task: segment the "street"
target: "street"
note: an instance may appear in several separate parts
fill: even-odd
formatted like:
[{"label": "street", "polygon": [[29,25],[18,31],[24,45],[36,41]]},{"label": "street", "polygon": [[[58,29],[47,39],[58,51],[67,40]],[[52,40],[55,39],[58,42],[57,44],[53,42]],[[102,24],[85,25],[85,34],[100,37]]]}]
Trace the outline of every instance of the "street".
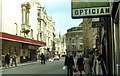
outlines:
[{"label": "street", "polygon": [[[47,76],[51,75],[52,76],[57,76],[55,75],[60,76],[66,76],[67,71],[66,73],[67,70],[65,70],[67,69],[63,70],[64,58],[60,58],[62,59],[50,62],[48,61],[47,60],[46,64],[41,64],[37,62],[38,63],[34,63],[27,65],[15,67],[11,67],[7,69],[4,68],[2,71],[2,73],[3,75],[1,76],[17,76],[15,75],[20,76],[25,76],[23,75],[27,76],[27,75],[31,76],[29,75],[34,76],[32,75],[37,76]],[[79,75],[77,74],[75,74],[75,76]]]},{"label": "street", "polygon": [[60,61],[57,60],[52,62],[48,62],[47,60],[46,64],[41,64],[37,62],[38,63],[35,63],[23,66],[14,67],[6,69],[3,69],[3,74],[65,74],[66,72],[66,71],[62,69],[63,65],[63,59],[59,60]]}]

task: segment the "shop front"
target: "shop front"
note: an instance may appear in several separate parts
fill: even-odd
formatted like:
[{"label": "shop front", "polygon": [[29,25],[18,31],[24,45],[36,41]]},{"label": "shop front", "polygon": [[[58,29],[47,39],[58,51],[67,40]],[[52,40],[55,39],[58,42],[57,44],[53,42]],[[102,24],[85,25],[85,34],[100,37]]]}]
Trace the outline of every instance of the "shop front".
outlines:
[{"label": "shop front", "polygon": [[[0,34],[0,38],[2,41],[2,63],[4,67],[4,61],[5,63],[4,58],[7,53],[9,53],[12,58],[13,53],[15,52],[17,56],[17,60],[16,58],[17,63],[22,63],[30,61],[36,61],[37,60],[37,56],[35,55],[37,55],[37,51],[39,47],[46,46],[46,43],[39,41],[31,39],[18,36],[5,33],[1,32],[0,31],[1,36]],[[10,62],[10,64],[12,60],[11,58]]]},{"label": "shop front", "polygon": [[36,61],[37,59],[37,51],[39,47],[39,46],[34,45],[30,44],[23,43],[22,46],[20,57],[20,62],[22,63],[30,61]]},{"label": "shop front", "polygon": [[113,62],[112,60],[113,64],[113,74],[115,74],[119,76],[120,74],[120,59],[119,61],[120,55],[120,3],[118,2],[113,2],[112,11],[112,26],[113,30],[112,28],[113,32],[113,35],[112,33],[113,39],[113,50],[112,54],[113,58],[112,56],[113,60],[112,58]]}]

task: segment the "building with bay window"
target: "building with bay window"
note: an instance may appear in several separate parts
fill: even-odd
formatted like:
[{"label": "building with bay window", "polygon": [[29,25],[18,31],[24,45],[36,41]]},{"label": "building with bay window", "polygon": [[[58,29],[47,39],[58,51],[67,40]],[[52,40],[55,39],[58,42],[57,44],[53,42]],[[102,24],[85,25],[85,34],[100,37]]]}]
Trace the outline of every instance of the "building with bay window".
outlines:
[{"label": "building with bay window", "polygon": [[67,30],[67,33],[65,34],[66,38],[65,42],[66,40],[66,52],[70,52],[69,51],[73,52],[73,53],[75,57],[77,53],[78,54],[83,51],[83,30],[81,24],[82,26],[82,22],[79,26],[73,27]]},{"label": "building with bay window", "polygon": [[[53,38],[55,37],[54,31],[55,33],[55,27],[54,29],[55,24],[51,17],[48,16],[47,13],[43,7],[41,6],[39,1],[37,0],[22,0],[16,1],[18,0],[12,0],[12,2],[8,0],[3,0],[2,3],[2,27],[0,34],[0,38],[2,42],[1,44],[2,46],[1,50],[2,50],[2,61],[4,58],[7,53],[11,53],[10,54],[12,57],[14,51],[17,55],[17,63],[21,63],[31,61],[35,61],[37,60],[37,56],[38,52],[44,53],[44,50],[47,50],[46,45],[50,47],[54,48],[54,42]],[[4,61],[3,61],[2,62],[4,67]],[[7,5],[5,4],[8,3]]]}]

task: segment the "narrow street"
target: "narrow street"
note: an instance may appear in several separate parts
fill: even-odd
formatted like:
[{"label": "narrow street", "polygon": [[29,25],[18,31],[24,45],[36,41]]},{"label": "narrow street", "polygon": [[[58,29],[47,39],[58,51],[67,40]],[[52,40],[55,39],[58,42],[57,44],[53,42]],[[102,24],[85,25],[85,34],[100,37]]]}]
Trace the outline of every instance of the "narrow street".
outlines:
[{"label": "narrow street", "polygon": [[[55,75],[62,76],[66,76],[67,70],[65,70],[67,69],[63,70],[64,58],[60,58],[62,59],[50,62],[48,60],[45,65],[43,64],[41,64],[37,62],[38,63],[34,63],[27,65],[25,65],[16,67],[12,67],[5,69],[5,67],[2,71],[2,76],[17,76],[15,75],[20,76],[25,76],[23,75],[28,76],[34,76],[32,75],[37,76],[50,76],[48,75],[53,76],[57,76]],[[76,73],[75,76],[78,76],[80,74]]]},{"label": "narrow street", "polygon": [[57,60],[52,62],[48,62],[48,60],[44,66],[44,64],[36,63],[31,64],[23,66],[14,67],[6,69],[3,69],[3,72],[1,73],[6,74],[65,74],[66,72],[66,71],[62,69],[63,65],[63,59],[62,59],[58,61]]},{"label": "narrow street", "polygon": [[[115,75],[120,76],[120,59],[119,61],[120,55],[120,0],[83,0],[11,0],[1,0],[0,2],[1,14],[0,12],[1,17],[0,34],[0,76],[36,76],[67,76],[67,74],[73,76],[109,76],[113,76]],[[45,64],[41,64],[40,60],[47,60]],[[74,64],[75,61],[75,66]]]}]

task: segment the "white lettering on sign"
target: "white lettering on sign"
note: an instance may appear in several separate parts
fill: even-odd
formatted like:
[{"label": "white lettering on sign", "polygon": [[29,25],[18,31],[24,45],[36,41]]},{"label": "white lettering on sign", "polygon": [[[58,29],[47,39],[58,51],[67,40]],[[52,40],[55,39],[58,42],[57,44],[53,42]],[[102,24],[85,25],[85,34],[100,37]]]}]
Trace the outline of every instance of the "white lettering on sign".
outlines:
[{"label": "white lettering on sign", "polygon": [[98,16],[103,15],[110,15],[110,7],[98,7],[96,8],[83,8],[77,9],[73,9],[73,17],[81,17],[86,16],[84,17],[89,16],[96,16],[100,15]]}]

